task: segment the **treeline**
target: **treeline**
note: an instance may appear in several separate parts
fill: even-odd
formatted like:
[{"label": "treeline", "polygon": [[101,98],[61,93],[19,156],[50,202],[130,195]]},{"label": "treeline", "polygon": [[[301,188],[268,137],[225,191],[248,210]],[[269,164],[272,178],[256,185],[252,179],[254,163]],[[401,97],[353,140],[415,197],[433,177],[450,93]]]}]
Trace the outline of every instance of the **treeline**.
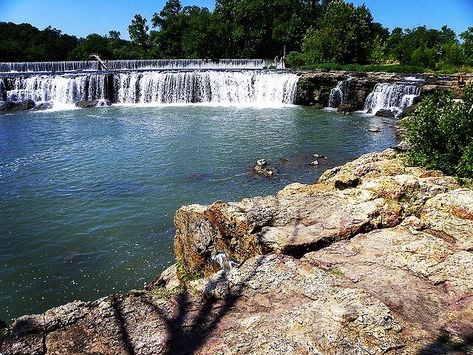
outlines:
[{"label": "treeline", "polygon": [[168,0],[162,10],[155,13],[149,21],[141,15],[135,15],[128,28],[130,41],[121,39],[118,31],[111,31],[105,36],[94,34],[79,39],[49,27],[41,31],[30,25],[24,24],[0,23],[0,61],[71,60],[86,60],[91,53],[96,53],[106,59],[199,58],[263,58],[270,59],[288,53],[286,61],[289,66],[315,68],[323,63],[332,63],[336,65],[356,64],[389,65],[398,64],[433,69],[473,65],[473,27],[458,35],[446,25],[439,30],[422,27],[407,29],[396,28],[390,31],[374,21],[370,10],[364,5],[357,7],[342,0],[217,0],[214,12],[204,7],[192,6],[183,7],[179,0]]}]

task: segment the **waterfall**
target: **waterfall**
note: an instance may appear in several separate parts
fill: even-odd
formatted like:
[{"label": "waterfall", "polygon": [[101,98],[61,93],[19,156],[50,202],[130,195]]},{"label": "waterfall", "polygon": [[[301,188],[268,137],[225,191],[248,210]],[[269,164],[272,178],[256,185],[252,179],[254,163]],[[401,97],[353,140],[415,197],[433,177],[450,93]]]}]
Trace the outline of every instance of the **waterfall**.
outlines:
[{"label": "waterfall", "polygon": [[84,100],[96,100],[106,98],[105,86],[106,80],[106,75],[100,75],[90,74],[92,75],[72,76],[42,76],[38,75],[27,77],[17,77],[9,80],[9,89],[6,93],[6,97],[8,101],[17,102],[27,100],[32,100],[36,103],[42,103],[51,102],[56,108],[62,106],[73,105],[77,102]]},{"label": "waterfall", "polygon": [[[240,70],[259,69],[263,69],[267,64],[266,60],[258,59],[221,59],[217,60],[203,59],[160,59],[156,60],[111,60],[105,62],[109,70],[145,70],[149,69],[160,70],[165,70],[218,69],[225,70],[236,69]],[[8,72],[53,73],[85,71],[95,71],[99,70],[98,62],[93,60],[88,61],[69,61],[47,62],[20,62],[0,63],[0,72],[6,73]]]},{"label": "waterfall", "polygon": [[121,73],[116,76],[117,102],[122,104],[145,103],[159,104],[182,103],[204,103],[225,105],[240,104],[245,104],[261,106],[271,106],[281,104],[291,104],[294,100],[296,92],[298,77],[294,74],[286,74],[262,72],[240,72],[206,71],[204,72],[179,72],[163,73],[157,72],[135,73]]},{"label": "waterfall", "polygon": [[328,107],[333,108],[338,108],[341,104],[345,104],[347,102],[349,86],[350,82],[352,79],[352,77],[348,77],[346,80],[340,81],[338,82],[336,87],[331,89],[329,100]]},{"label": "waterfall", "polygon": [[364,110],[368,113],[376,113],[380,110],[389,110],[394,112],[396,116],[400,115],[405,109],[414,103],[414,99],[420,95],[421,91],[421,87],[416,85],[408,84],[390,84],[385,83],[381,84],[377,84],[372,93],[369,94],[365,102]]},{"label": "waterfall", "polygon": [[0,79],[0,101],[6,101],[7,98],[4,80],[2,79]]},{"label": "waterfall", "polygon": [[294,74],[259,71],[185,71],[163,72],[154,71],[150,72],[123,72],[112,74],[99,74],[95,73],[68,75],[36,75],[23,77],[18,76],[7,79],[6,92],[7,100],[17,102],[30,99],[37,103],[52,102],[55,108],[67,105],[71,105],[84,100],[102,100],[106,99],[114,103],[123,104],[181,104],[204,103],[215,105],[241,105],[273,107],[284,104],[290,104],[294,102],[297,88],[298,76]]}]

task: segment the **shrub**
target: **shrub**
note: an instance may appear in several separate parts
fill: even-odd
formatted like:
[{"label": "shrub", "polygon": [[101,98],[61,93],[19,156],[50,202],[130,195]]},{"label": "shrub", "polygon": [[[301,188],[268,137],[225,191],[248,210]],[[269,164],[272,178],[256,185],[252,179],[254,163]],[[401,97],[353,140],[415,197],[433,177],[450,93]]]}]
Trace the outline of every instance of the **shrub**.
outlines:
[{"label": "shrub", "polygon": [[419,104],[414,117],[402,123],[406,129],[406,139],[411,146],[408,156],[411,163],[430,169],[436,169],[441,170],[448,174],[468,178],[473,178],[473,112],[470,110],[473,104],[473,86],[471,85],[465,89],[464,102],[456,102],[450,92],[438,93],[424,98]]},{"label": "shrub", "polygon": [[304,66],[305,65],[305,61],[304,54],[300,53],[301,52],[292,51],[287,55],[286,59],[286,63],[288,67],[293,68],[299,68]]}]

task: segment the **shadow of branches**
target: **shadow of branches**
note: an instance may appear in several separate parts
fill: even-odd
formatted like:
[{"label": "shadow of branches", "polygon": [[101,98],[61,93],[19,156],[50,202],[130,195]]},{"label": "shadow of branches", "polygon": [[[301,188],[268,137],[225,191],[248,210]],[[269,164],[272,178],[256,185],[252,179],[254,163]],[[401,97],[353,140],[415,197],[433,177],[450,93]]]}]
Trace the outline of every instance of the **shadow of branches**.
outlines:
[{"label": "shadow of branches", "polygon": [[[191,301],[189,292],[185,290],[176,295],[174,299],[176,303],[175,312],[170,314],[156,305],[149,298],[142,301],[152,308],[164,322],[168,333],[167,346],[164,354],[169,355],[180,354],[178,355],[192,354],[202,346],[218,325],[222,319],[236,304],[241,297],[249,281],[253,278],[262,262],[262,256],[257,260],[250,273],[234,287],[230,288],[228,292],[223,299],[215,297],[207,293],[203,296],[200,303]],[[221,272],[218,277],[209,281],[205,288],[212,289],[214,285],[224,282],[227,276],[227,272]]]},{"label": "shadow of branches", "polygon": [[461,354],[473,354],[473,332],[466,336],[461,339],[461,341],[453,341],[448,333],[441,334],[435,341],[424,348],[419,352],[419,355],[426,355]]}]

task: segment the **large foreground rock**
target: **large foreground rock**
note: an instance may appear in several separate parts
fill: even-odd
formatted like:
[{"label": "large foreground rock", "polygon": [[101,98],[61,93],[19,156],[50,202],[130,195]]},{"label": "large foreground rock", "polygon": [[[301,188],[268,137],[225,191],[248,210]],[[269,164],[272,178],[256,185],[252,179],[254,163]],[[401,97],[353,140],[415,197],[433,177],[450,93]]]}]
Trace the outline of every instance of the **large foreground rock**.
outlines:
[{"label": "large foreground rock", "polygon": [[176,213],[175,264],[145,290],[110,296],[93,302],[74,302],[39,315],[20,317],[6,332],[0,346],[1,354],[350,354],[464,354],[473,352],[473,191],[458,185],[455,180],[440,173],[407,166],[396,152],[389,150],[382,153],[369,154],[341,167],[328,170],[315,185],[292,184],[274,196],[244,200],[236,203],[217,202],[209,206],[185,206]]}]

